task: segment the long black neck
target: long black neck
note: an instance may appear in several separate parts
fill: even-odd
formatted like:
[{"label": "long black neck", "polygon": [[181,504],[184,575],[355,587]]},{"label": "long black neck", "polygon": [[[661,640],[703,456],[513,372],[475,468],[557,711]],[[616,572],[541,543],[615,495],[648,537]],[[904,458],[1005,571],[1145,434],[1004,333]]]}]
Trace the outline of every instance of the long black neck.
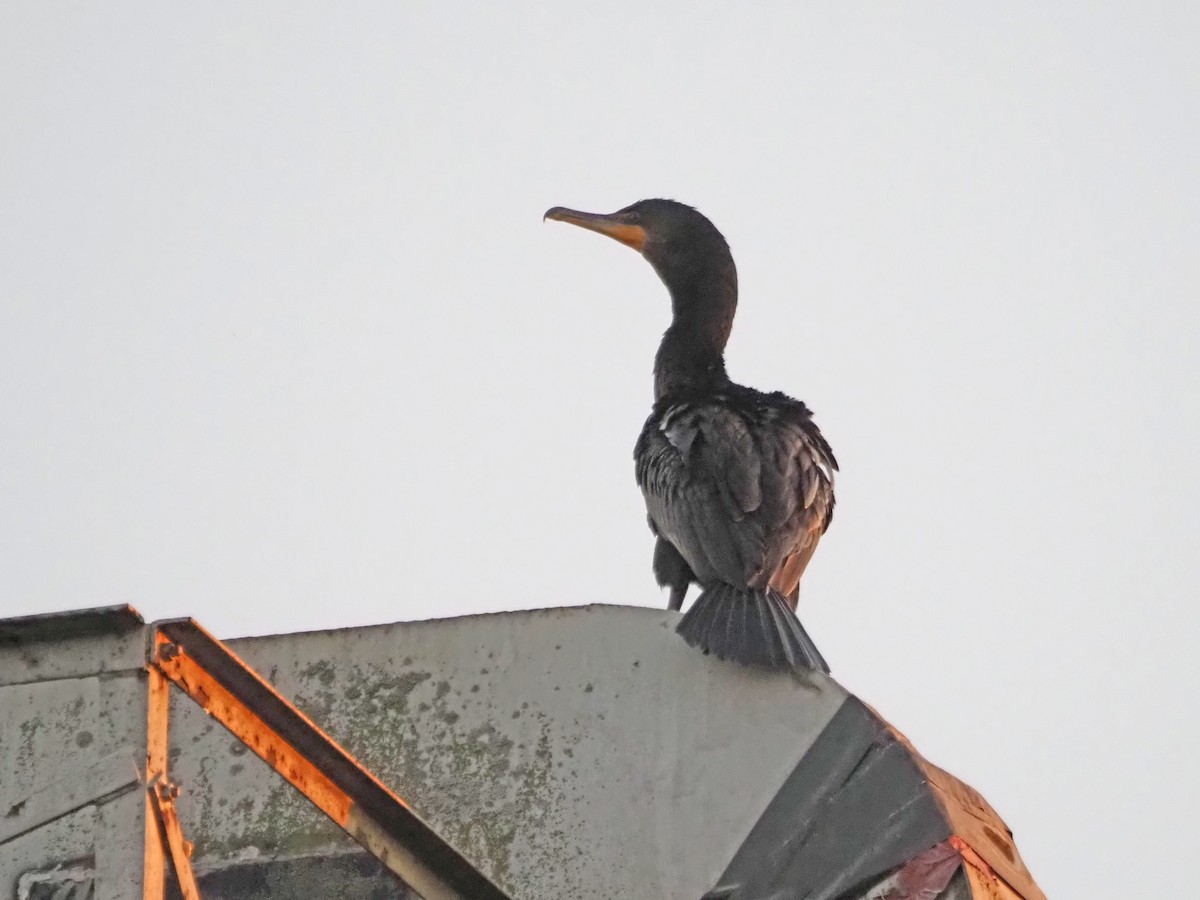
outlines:
[{"label": "long black neck", "polygon": [[737,304],[737,282],[736,269],[727,248],[722,251],[708,255],[698,264],[679,269],[659,272],[671,295],[674,320],[665,333],[656,356],[654,370],[654,392],[656,402],[670,395],[718,389],[729,383],[724,364],[723,353],[729,337]]}]

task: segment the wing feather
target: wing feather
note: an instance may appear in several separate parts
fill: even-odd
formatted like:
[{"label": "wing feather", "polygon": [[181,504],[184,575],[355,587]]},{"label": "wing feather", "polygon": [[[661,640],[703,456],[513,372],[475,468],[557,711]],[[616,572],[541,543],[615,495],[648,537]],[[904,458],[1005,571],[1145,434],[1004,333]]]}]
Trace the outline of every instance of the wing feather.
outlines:
[{"label": "wing feather", "polygon": [[828,523],[833,504],[832,473],[837,464],[803,404],[780,395],[763,395],[744,389],[745,397],[710,396],[657,409],[646,422],[635,450],[636,474],[653,527],[680,552],[701,583],[717,580],[736,585],[761,586],[779,579],[794,584]]}]

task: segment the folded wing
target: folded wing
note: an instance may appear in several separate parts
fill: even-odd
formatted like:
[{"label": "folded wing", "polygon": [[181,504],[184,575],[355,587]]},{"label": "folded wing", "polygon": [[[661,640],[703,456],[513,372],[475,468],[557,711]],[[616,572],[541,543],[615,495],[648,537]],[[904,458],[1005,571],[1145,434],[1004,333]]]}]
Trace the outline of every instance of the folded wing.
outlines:
[{"label": "folded wing", "polygon": [[695,402],[678,402],[655,411],[647,421],[635,451],[638,483],[642,490],[651,522],[659,534],[677,548],[702,583],[722,582],[742,587],[762,587],[770,584],[786,596],[793,595],[804,568],[831,516],[833,503],[832,474],[837,464],[803,404],[780,395],[753,394],[750,398],[709,397]]}]

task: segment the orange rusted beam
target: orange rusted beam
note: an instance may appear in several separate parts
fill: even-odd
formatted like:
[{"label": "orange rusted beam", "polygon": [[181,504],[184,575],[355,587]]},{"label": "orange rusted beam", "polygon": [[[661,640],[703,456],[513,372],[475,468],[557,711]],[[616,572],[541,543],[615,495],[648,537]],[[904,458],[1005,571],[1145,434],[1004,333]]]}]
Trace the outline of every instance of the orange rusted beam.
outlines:
[{"label": "orange rusted beam", "polygon": [[184,900],[202,900],[190,861],[192,845],[184,839],[181,826],[173,801],[179,789],[173,784],[159,782],[150,789],[156,814],[156,821],[166,838],[180,891]]},{"label": "orange rusted beam", "polygon": [[147,668],[147,751],[145,769],[144,835],[143,900],[165,900],[165,849],[156,808],[153,797],[158,782],[166,778],[169,741],[169,683],[161,672],[152,667]]},{"label": "orange rusted beam", "polygon": [[180,649],[160,633],[155,637],[159,650],[157,666],[168,679],[173,682],[261,758],[274,768],[319,809],[340,826],[345,827],[353,801],[318,768],[270,727],[184,651]]},{"label": "orange rusted beam", "polygon": [[150,668],[156,668],[290,782],[302,794],[426,900],[510,900],[509,896],[423,821],[400,798],[228,648],[191,619],[158,624],[150,654]]},{"label": "orange rusted beam", "polygon": [[979,900],[1023,900],[1027,895],[1020,895],[1003,879],[991,867],[974,849],[969,843],[960,837],[956,836],[950,838],[949,842],[959,853],[962,858],[964,870],[972,889],[972,895]]}]

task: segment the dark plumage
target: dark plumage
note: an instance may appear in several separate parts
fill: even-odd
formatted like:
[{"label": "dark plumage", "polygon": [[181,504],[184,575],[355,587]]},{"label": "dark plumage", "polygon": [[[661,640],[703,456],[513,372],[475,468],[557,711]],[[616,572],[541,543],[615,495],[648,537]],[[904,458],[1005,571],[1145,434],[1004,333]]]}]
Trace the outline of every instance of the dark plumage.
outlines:
[{"label": "dark plumage", "polygon": [[656,542],[653,567],[659,585],[670,588],[670,609],[680,609],[689,585],[696,581],[703,590],[676,629],[687,641],[721,657],[774,669],[827,668],[794,614],[800,578],[830,521],[834,506],[833,475],[838,463],[804,403],[778,392],[768,394],[731,382],[722,359],[737,306],[737,272],[727,242],[707,218],[692,208],[670,200],[643,200],[608,216],[553,208],[545,216],[606,234],[638,250],[651,263],[670,293],[674,315],[654,361],[654,406],[635,445],[635,468]]}]

